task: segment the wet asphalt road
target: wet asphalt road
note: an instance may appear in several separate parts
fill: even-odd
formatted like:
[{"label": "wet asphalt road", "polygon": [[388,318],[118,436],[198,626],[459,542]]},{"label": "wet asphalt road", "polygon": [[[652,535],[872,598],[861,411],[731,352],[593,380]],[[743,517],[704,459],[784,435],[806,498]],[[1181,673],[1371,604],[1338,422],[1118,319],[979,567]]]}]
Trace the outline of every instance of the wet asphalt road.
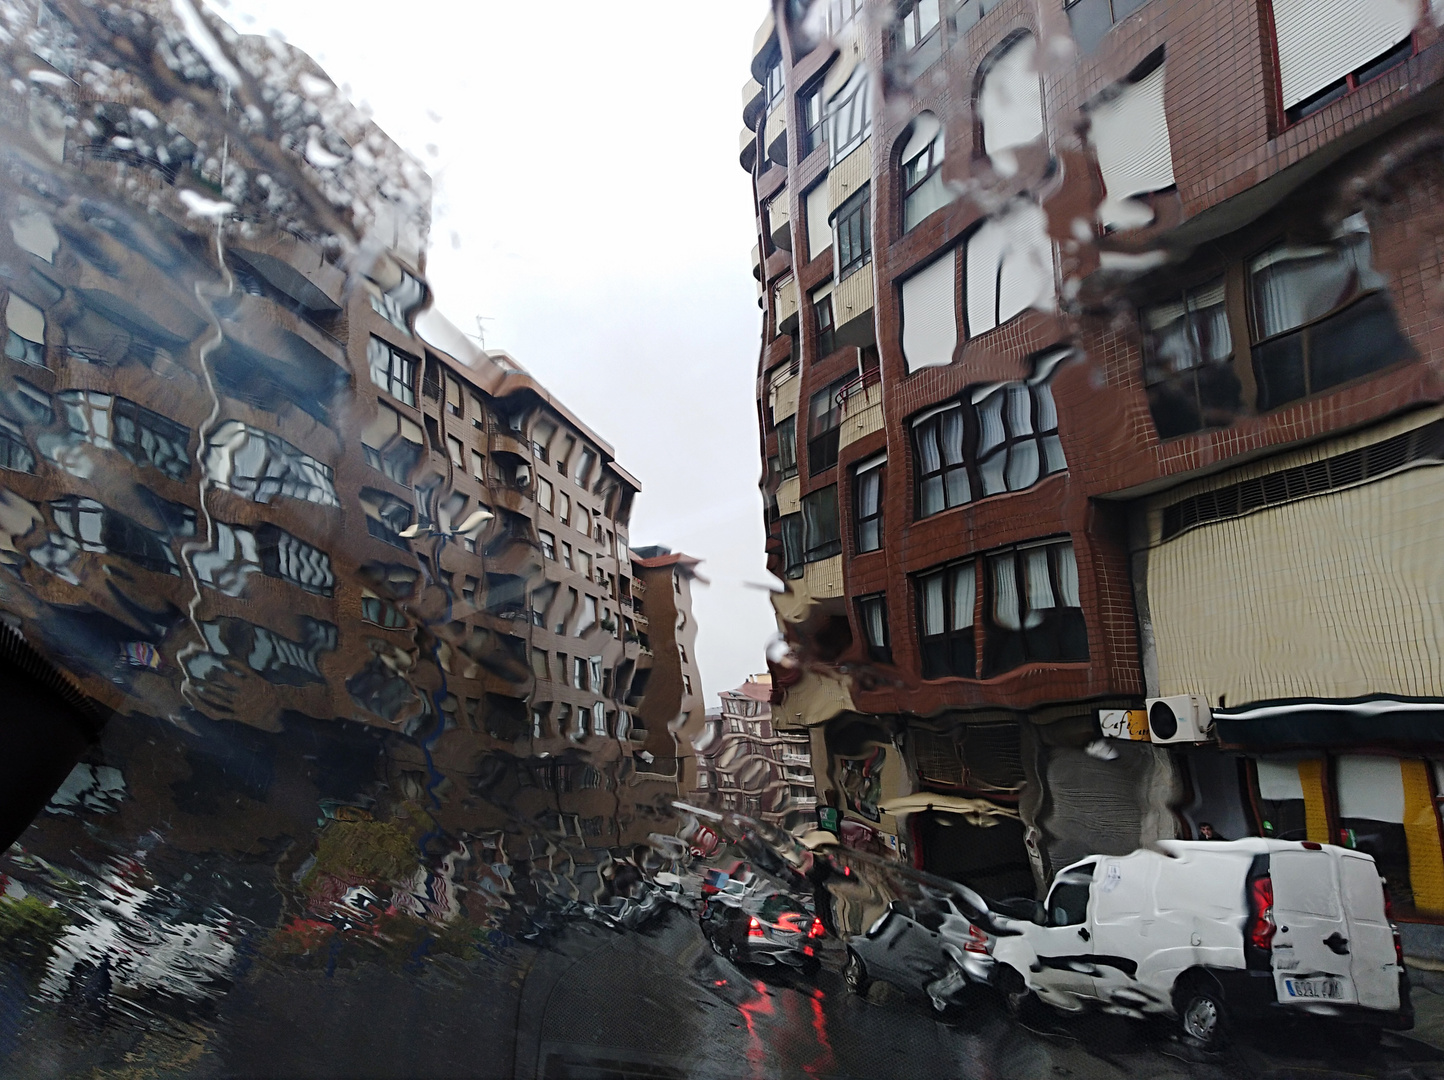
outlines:
[{"label": "wet asphalt road", "polygon": [[642,932],[618,933],[584,924],[570,926],[547,950],[518,945],[466,965],[446,958],[419,961],[409,970],[388,970],[373,964],[305,972],[258,966],[241,973],[216,1012],[167,1023],[165,1033],[125,1024],[113,1005],[107,1018],[32,1004],[23,1023],[11,1028],[0,1072],[5,1077],[171,1080],[182,1077],[464,1077],[588,1080],[773,1077],[1008,1080],[1015,1078],[1353,1077],[1444,1078],[1444,1054],[1389,1034],[1380,1048],[1362,1049],[1314,1024],[1240,1032],[1227,1052],[1203,1055],[1176,1041],[1167,1027],[1102,1016],[1066,1017],[1047,1011],[1035,1028],[1018,1025],[987,997],[942,1016],[878,983],[866,1000],[847,994],[840,976],[841,948],[830,944],[824,970],[814,980],[776,969],[738,968],[712,954],[690,917],[673,910]]}]

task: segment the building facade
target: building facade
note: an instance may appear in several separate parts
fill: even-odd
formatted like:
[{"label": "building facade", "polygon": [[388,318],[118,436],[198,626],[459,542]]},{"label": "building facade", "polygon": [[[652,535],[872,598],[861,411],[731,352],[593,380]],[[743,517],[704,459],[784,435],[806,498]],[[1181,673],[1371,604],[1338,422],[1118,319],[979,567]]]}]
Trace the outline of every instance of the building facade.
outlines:
[{"label": "building facade", "polygon": [[704,730],[696,741],[698,757],[696,795],[718,809],[735,812],[784,827],[796,827],[814,819],[816,779],[813,775],[808,733],[774,725],[770,674],[751,675],[740,687],[720,693],[720,706],[706,714]]},{"label": "building facade", "polygon": [[[840,0],[802,15],[784,3],[759,28],[745,98],[741,163],[753,176],[759,243],[754,257],[764,323],[758,390],[771,568],[787,585],[775,606],[793,649],[776,673],[778,721],[810,730],[821,798],[896,838],[917,864],[993,888],[1043,885],[1069,860],[1198,830],[1342,840],[1377,854],[1397,908],[1424,922],[1444,914],[1435,759],[1440,755],[1439,572],[1421,558],[1434,540],[1439,382],[1437,165],[1439,33],[1421,4],[1349,4],[1350,34],[1319,35],[1338,12],[1305,0],[1195,4]],[[1101,739],[1100,719],[1141,713],[1152,699],[1197,695],[1217,722],[1211,736],[1164,746],[1135,721],[1132,738]]]}]

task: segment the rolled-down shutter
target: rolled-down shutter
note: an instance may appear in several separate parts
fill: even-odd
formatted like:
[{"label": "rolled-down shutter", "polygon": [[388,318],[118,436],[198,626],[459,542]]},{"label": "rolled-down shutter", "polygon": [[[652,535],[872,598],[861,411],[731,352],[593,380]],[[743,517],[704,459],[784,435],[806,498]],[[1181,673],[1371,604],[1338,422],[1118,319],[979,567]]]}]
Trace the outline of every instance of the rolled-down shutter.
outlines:
[{"label": "rolled-down shutter", "polygon": [[905,280],[902,286],[902,345],[908,373],[924,367],[945,365],[951,362],[958,338],[955,299],[956,249],[935,260],[922,270]]},{"label": "rolled-down shutter", "polygon": [[[1170,188],[1175,182],[1170,138],[1165,109],[1165,66],[1161,65],[1144,78],[1123,88],[1117,96],[1097,106],[1091,114],[1090,139],[1095,149],[1110,204],[1139,194]],[[1101,214],[1105,224],[1113,224],[1106,204]]]},{"label": "rolled-down shutter", "polygon": [[1274,0],[1273,9],[1284,108],[1290,108],[1391,49],[1411,33],[1419,15],[1418,4],[1412,0]]}]

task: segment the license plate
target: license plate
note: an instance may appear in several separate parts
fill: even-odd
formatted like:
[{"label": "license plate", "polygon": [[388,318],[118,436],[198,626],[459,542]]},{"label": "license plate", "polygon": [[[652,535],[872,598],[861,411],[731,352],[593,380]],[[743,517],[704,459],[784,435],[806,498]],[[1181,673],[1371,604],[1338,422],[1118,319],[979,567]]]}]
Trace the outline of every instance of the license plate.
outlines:
[{"label": "license plate", "polygon": [[1304,979],[1284,979],[1287,994],[1292,998],[1327,999],[1340,999],[1343,995],[1341,983],[1337,980],[1329,978],[1308,978]]}]

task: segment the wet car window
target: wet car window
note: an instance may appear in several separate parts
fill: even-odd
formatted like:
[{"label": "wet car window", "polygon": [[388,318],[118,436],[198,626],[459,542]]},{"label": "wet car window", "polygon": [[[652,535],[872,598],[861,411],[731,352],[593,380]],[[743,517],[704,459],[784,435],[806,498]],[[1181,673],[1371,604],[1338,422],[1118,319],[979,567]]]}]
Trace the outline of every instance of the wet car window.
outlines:
[{"label": "wet car window", "polygon": [[0,1075],[18,1077],[627,1077],[1444,1076],[1443,385],[1441,371],[1444,10],[1412,0],[737,0],[722,3],[283,5],[270,0],[9,0],[0,12]]}]

